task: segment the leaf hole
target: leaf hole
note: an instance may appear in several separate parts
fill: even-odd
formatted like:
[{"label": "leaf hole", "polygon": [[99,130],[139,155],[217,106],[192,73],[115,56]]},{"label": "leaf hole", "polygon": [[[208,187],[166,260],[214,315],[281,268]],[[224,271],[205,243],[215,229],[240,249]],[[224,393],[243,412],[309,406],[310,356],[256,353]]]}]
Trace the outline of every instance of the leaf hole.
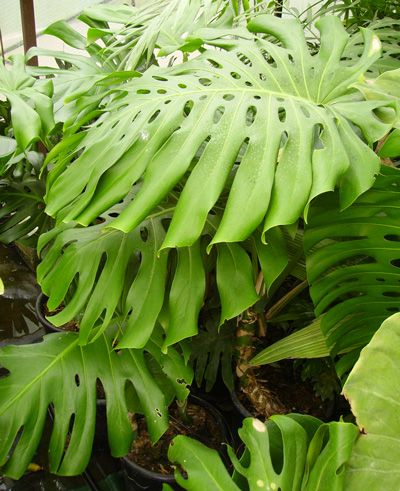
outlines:
[{"label": "leaf hole", "polygon": [[392,298],[396,298],[400,297],[400,292],[394,291],[387,291],[382,293],[383,296]]},{"label": "leaf hole", "polygon": [[250,140],[248,136],[243,142],[239,150],[238,154],[235,161],[240,163],[244,156],[247,150],[249,143]]},{"label": "leaf hole", "polygon": [[155,408],[155,411],[156,413],[159,418],[162,418],[162,414],[160,410],[158,409],[160,408]]},{"label": "leaf hole", "polygon": [[214,124],[216,124],[219,122],[223,115],[225,111],[225,108],[222,106],[221,106],[217,108],[214,114],[213,121]]},{"label": "leaf hole", "polygon": [[142,227],[140,230],[140,235],[141,239],[143,242],[147,242],[149,235],[148,229],[146,227]]},{"label": "leaf hole", "polygon": [[315,72],[315,67],[311,67],[309,70],[309,76],[312,80],[314,78]]},{"label": "leaf hole", "polygon": [[10,371],[4,367],[0,367],[0,380],[6,378],[10,375]]},{"label": "leaf hole", "polygon": [[205,100],[209,97],[206,95],[202,95],[202,97],[201,95],[199,99],[201,100]]},{"label": "leaf hole", "polygon": [[165,94],[168,92],[164,89],[158,89],[157,92],[159,94]]},{"label": "leaf hole", "polygon": [[168,80],[164,77],[159,76],[155,75],[154,75],[151,77],[155,80],[162,82],[167,82]]},{"label": "leaf hole", "polygon": [[179,87],[183,89],[187,88],[187,85],[183,83],[179,83],[178,86]]},{"label": "leaf hole", "polygon": [[335,72],[333,72],[329,74],[328,78],[328,82],[331,82],[333,79],[335,74],[333,73]]},{"label": "leaf hole", "polygon": [[140,111],[133,117],[132,122],[132,123],[135,122],[135,121],[141,113],[141,111]]},{"label": "leaf hole", "polygon": [[236,97],[232,94],[225,94],[223,97],[224,100],[230,101],[234,99]]},{"label": "leaf hole", "polygon": [[78,374],[76,374],[75,377],[75,383],[78,388],[80,385],[80,378]]},{"label": "leaf hole", "polygon": [[280,122],[283,123],[286,121],[286,111],[284,107],[279,107],[278,112],[278,117]]},{"label": "leaf hole", "polygon": [[294,59],[292,55],[290,54],[288,54],[288,57],[289,63],[294,64]]},{"label": "leaf hole", "polygon": [[113,129],[119,124],[119,120],[115,122],[111,127],[111,129]]},{"label": "leaf hole", "polygon": [[108,213],[108,216],[113,218],[117,218],[119,215],[119,213],[115,212],[111,212],[113,213]]},{"label": "leaf hole", "polygon": [[172,100],[167,100],[163,103],[166,105],[168,105],[171,101]]},{"label": "leaf hole", "polygon": [[186,119],[188,117],[192,109],[194,104],[193,101],[190,100],[186,102],[183,109],[183,115]]},{"label": "leaf hole", "polygon": [[253,86],[253,83],[249,81],[246,81],[245,84],[246,86],[251,87]]},{"label": "leaf hole", "polygon": [[250,106],[247,111],[246,116],[246,124],[247,126],[251,126],[254,122],[256,117],[257,111],[256,107],[254,106]]},{"label": "leaf hole", "polygon": [[260,80],[262,81],[266,81],[266,76],[264,74],[260,73],[259,76]]},{"label": "leaf hole", "polygon": [[221,69],[224,67],[216,61],[212,59],[207,59],[207,62],[211,64],[214,68]]},{"label": "leaf hole", "polygon": [[207,78],[202,77],[200,78],[199,79],[199,83],[203,86],[210,86],[212,82],[211,81],[211,80]]},{"label": "leaf hole", "polygon": [[137,94],[143,94],[145,95],[150,93],[151,91],[148,89],[139,89],[138,91],[137,89]]},{"label": "leaf hole", "polygon": [[230,72],[231,77],[237,80],[240,79],[241,79],[241,75],[236,72]]},{"label": "leaf hole", "polygon": [[260,100],[261,98],[261,96],[255,95],[254,98],[256,100]]},{"label": "leaf hole", "polygon": [[155,121],[159,115],[161,111],[159,110],[158,110],[149,118],[148,122],[149,124]]},{"label": "leaf hole", "polygon": [[376,278],[376,281],[380,282],[384,282],[387,281],[383,278]]},{"label": "leaf hole", "polygon": [[239,60],[245,65],[249,67],[252,67],[252,63],[250,59],[247,56],[240,52],[237,52],[236,54]]},{"label": "leaf hole", "polygon": [[31,193],[31,189],[27,186],[25,185],[23,188],[26,193]]},{"label": "leaf hole", "polygon": [[372,112],[375,117],[381,122],[385,124],[391,124],[395,121],[396,117],[396,112],[394,108],[388,107],[377,107],[379,108],[375,108]]},{"label": "leaf hole", "polygon": [[384,238],[385,240],[393,242],[400,242],[400,235],[395,235],[389,234],[391,235],[385,235]]},{"label": "leaf hole", "polygon": [[399,312],[400,309],[397,307],[388,307],[390,308],[386,308],[386,311],[391,313],[395,313]]},{"label": "leaf hole", "polygon": [[398,268],[400,268],[400,259],[396,259],[391,261],[390,260],[390,264],[395,267]]}]

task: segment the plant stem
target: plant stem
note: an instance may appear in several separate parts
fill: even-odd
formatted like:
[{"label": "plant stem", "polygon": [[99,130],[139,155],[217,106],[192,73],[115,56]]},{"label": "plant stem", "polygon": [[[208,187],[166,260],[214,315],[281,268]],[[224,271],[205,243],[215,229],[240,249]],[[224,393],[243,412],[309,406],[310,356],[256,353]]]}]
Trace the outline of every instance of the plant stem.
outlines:
[{"label": "plant stem", "polygon": [[187,410],[187,399],[186,399],[182,402],[181,402],[178,400],[176,400],[178,412],[183,422],[187,424],[192,424],[192,422]]}]

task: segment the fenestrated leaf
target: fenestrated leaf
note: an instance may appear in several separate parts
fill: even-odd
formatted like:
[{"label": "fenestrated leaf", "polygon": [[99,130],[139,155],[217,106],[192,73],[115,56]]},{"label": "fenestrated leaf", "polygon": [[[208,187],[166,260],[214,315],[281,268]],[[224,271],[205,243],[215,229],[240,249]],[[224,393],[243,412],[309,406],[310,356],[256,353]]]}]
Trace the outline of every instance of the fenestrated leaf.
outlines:
[{"label": "fenestrated leaf", "polygon": [[221,309],[220,326],[226,320],[232,319],[240,314],[256,302],[259,299],[254,286],[252,265],[249,257],[243,248],[237,244],[223,244],[218,244],[217,271],[217,284],[221,302]]},{"label": "fenestrated leaf", "polygon": [[[181,195],[163,247],[191,246],[200,235],[209,211],[218,200],[237,157],[246,148],[231,188],[224,216],[212,243],[244,240],[264,219],[264,231],[276,225],[293,223],[303,211],[309,200],[340,183],[342,190],[342,207],[347,206],[362,192],[369,188],[379,167],[379,159],[354,130],[353,118],[367,140],[385,135],[397,117],[395,102],[389,100],[365,102],[360,94],[349,95],[349,86],[357,80],[380,55],[380,43],[370,30],[363,30],[365,49],[362,57],[350,68],[339,63],[348,38],[337,17],[324,17],[317,24],[322,36],[322,45],[317,55],[312,56],[308,50],[301,26],[294,20],[260,15],[248,25],[252,31],[267,32],[279,39],[282,47],[248,32],[224,29],[224,37],[205,41],[223,49],[215,50],[207,49],[197,58],[171,68],[151,67],[141,78],[124,85],[124,93],[106,104],[103,121],[89,130],[75,151],[83,151],[52,183],[47,198],[49,214],[54,215],[63,210],[61,219],[88,224],[112,203],[129,192],[130,186],[145,173],[144,184],[136,199],[110,226],[127,232],[135,228],[183,177],[187,170],[191,171]],[[385,121],[371,117],[371,111],[378,113],[381,107],[387,109]],[[62,162],[70,152],[65,148],[56,159]],[[200,147],[203,153],[193,161]],[[275,166],[280,148],[279,166]]]},{"label": "fenestrated leaf", "polygon": [[[398,29],[400,26],[400,21],[392,18],[376,19],[375,21],[363,24],[374,32],[378,37],[382,45],[382,56],[369,68],[367,73],[368,77],[375,78],[384,72],[400,68],[400,32]],[[363,51],[362,42],[362,35],[360,31],[356,31],[351,35],[344,52],[342,62],[345,64],[351,64],[361,56]]]},{"label": "fenestrated leaf", "polygon": [[221,372],[224,383],[231,392],[234,388],[234,383],[232,369],[232,358],[236,349],[236,330],[237,332],[236,320],[226,322],[219,327],[219,314],[218,310],[209,310],[204,314],[207,315],[204,328],[199,330],[199,334],[191,340],[190,347],[191,353],[190,358],[191,362],[195,367],[195,381],[200,388],[204,378],[206,382],[206,391],[210,391],[216,380],[219,367],[221,367]]},{"label": "fenestrated leaf", "polygon": [[[31,142],[38,140],[42,134],[47,135],[54,126],[53,107],[51,98],[52,86],[52,81],[37,81],[26,72],[25,67],[25,58],[21,55],[15,55],[11,57],[13,64],[11,70],[6,69],[3,62],[0,59],[0,92],[8,99],[11,106],[11,121],[16,141],[21,149],[25,150]],[[34,105],[28,103],[27,100],[31,101]]]},{"label": "fenestrated leaf", "polygon": [[[60,305],[74,281],[77,279],[77,285],[71,300],[61,312],[51,317],[51,322],[59,327],[85,310],[80,324],[80,344],[86,344],[90,337],[90,331],[98,320],[102,320],[102,328],[98,331],[97,336],[107,327],[115,313],[125,287],[128,291],[125,303],[119,313],[126,316],[132,310],[131,317],[127,324],[125,331],[127,339],[121,342],[122,347],[143,347],[149,339],[163,301],[166,272],[166,251],[158,259],[157,252],[165,235],[162,220],[169,217],[171,202],[162,205],[138,227],[128,234],[115,230],[104,232],[105,226],[126,207],[128,201],[132,200],[141,184],[138,184],[123,203],[118,204],[103,215],[104,223],[85,228],[76,227],[74,223],[60,226],[41,236],[39,243],[39,253],[45,245],[55,238],[55,240],[38,268],[38,280],[49,299],[48,308],[52,310]],[[135,277],[132,269],[132,262],[137,270]]]},{"label": "fenestrated leaf", "polygon": [[[88,463],[95,429],[96,399],[96,381],[99,377],[104,389],[106,398],[108,431],[110,448],[114,456],[122,456],[129,452],[133,437],[128,411],[125,389],[127,381],[132,383],[144,413],[153,443],[161,436],[168,426],[168,414],[165,397],[148,368],[142,350],[131,350],[113,351],[112,342],[117,329],[111,328],[93,343],[84,347],[79,346],[78,333],[68,332],[46,335],[42,343],[20,346],[6,346],[0,353],[0,364],[11,372],[8,376],[0,380],[0,427],[1,431],[0,448],[0,463],[4,465],[1,471],[14,478],[18,478],[23,474],[35,451],[40,439],[49,404],[54,404],[55,418],[49,449],[50,471],[63,475],[72,475],[81,473]],[[170,373],[172,364],[184,376],[189,375],[188,380],[181,380],[182,390],[191,380],[190,372],[183,370],[183,358],[169,357]],[[65,455],[64,450],[72,416],[74,420],[71,436]],[[21,428],[22,433],[9,459],[6,459]]]},{"label": "fenestrated leaf", "polygon": [[332,243],[319,248],[307,258],[307,273],[311,285],[310,292],[316,307],[316,316],[327,310],[321,322],[321,327],[333,356],[344,349],[351,352],[343,356],[337,366],[338,373],[342,374],[352,368],[358,350],[368,342],[384,320],[392,313],[398,311],[400,291],[398,262],[400,258],[400,229],[399,224],[400,212],[399,203],[400,173],[398,169],[383,166],[373,188],[364,194],[347,210],[339,211],[337,194],[328,194],[315,201],[310,211],[309,223],[304,236],[304,246],[306,251],[326,238],[333,239]]},{"label": "fenestrated leaf", "polygon": [[325,424],[313,417],[294,414],[285,416],[275,415],[265,424],[258,420],[250,418],[244,420],[239,435],[246,447],[243,456],[239,462],[230,446],[227,450],[235,468],[235,474],[231,479],[224,468],[220,458],[214,451],[195,441],[183,436],[176,437],[169,449],[168,456],[172,462],[178,462],[188,473],[188,479],[184,480],[178,471],[174,471],[177,482],[185,489],[192,491],[199,491],[204,488],[226,490],[251,489],[290,490],[294,491],[307,490],[312,491],[339,490],[343,489],[343,466],[349,457],[354,441],[358,434],[357,426],[347,423],[334,423]]},{"label": "fenestrated leaf", "polygon": [[350,491],[362,489],[368,489],[372,491],[379,491],[383,489],[398,489],[400,484],[400,426],[399,422],[400,390],[400,314],[396,313],[385,321],[362,352],[360,357],[350,374],[343,389],[343,393],[349,400],[358,425],[365,431],[357,441],[345,470],[345,489]]},{"label": "fenestrated leaf", "polygon": [[[39,235],[49,229],[54,220],[44,212],[45,205],[44,204],[45,184],[39,180],[29,179],[19,183],[15,182],[1,181],[0,186],[1,193],[0,198],[0,218],[7,218],[0,223],[0,241],[4,243],[8,244],[15,240],[23,241],[26,245],[36,246]],[[25,238],[29,234],[31,235]]]}]

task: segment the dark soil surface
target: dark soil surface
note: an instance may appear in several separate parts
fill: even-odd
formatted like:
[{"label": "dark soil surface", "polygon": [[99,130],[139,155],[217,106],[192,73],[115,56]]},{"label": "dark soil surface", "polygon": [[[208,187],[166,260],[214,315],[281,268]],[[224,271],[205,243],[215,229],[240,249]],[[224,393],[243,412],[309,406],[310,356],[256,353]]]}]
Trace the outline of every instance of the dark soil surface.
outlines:
[{"label": "dark soil surface", "polygon": [[127,456],[136,464],[146,469],[157,473],[168,474],[173,474],[175,466],[169,462],[167,455],[169,445],[173,438],[179,435],[185,435],[197,439],[207,446],[218,450],[223,442],[222,436],[212,416],[203,408],[194,404],[188,403],[188,414],[191,420],[191,424],[184,423],[181,418],[176,407],[172,406],[169,408],[170,426],[166,432],[155,445],[152,446],[144,417],[140,417],[137,421],[139,434],[139,438],[133,442],[131,451]]},{"label": "dark soil surface", "polygon": [[[48,308],[46,303],[44,306],[44,311],[43,313],[46,318],[51,317],[57,314],[62,311],[65,307],[64,301],[60,306],[55,309],[51,311]],[[72,319],[72,320],[58,328],[67,331],[78,332],[79,330],[79,326],[75,320],[76,319]]]},{"label": "dark soil surface", "polygon": [[[262,386],[261,392],[263,397],[256,397],[257,400],[264,401],[258,407],[251,404],[248,395],[241,389],[238,393],[238,397],[246,409],[256,417],[265,420],[274,414],[280,414],[297,413],[310,415],[325,421],[329,420],[332,404],[329,400],[324,401],[319,397],[315,395],[311,382],[307,380],[303,382],[299,371],[293,371],[293,362],[289,360],[285,361],[279,362],[279,366],[264,365],[260,368],[257,375],[257,383]],[[251,392],[255,388],[250,385],[247,390]]]}]

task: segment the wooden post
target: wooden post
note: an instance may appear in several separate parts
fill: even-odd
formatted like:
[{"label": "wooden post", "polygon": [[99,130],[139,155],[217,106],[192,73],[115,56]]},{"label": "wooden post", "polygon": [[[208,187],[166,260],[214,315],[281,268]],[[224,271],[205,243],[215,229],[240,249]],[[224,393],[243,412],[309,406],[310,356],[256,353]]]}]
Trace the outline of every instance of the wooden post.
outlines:
[{"label": "wooden post", "polygon": [[[36,42],[36,30],[35,26],[34,5],[34,0],[20,0],[20,6],[22,26],[24,47],[24,53],[26,54],[29,49],[30,48],[37,45]],[[38,62],[37,57],[34,57],[27,62],[27,65],[38,66]]]}]

